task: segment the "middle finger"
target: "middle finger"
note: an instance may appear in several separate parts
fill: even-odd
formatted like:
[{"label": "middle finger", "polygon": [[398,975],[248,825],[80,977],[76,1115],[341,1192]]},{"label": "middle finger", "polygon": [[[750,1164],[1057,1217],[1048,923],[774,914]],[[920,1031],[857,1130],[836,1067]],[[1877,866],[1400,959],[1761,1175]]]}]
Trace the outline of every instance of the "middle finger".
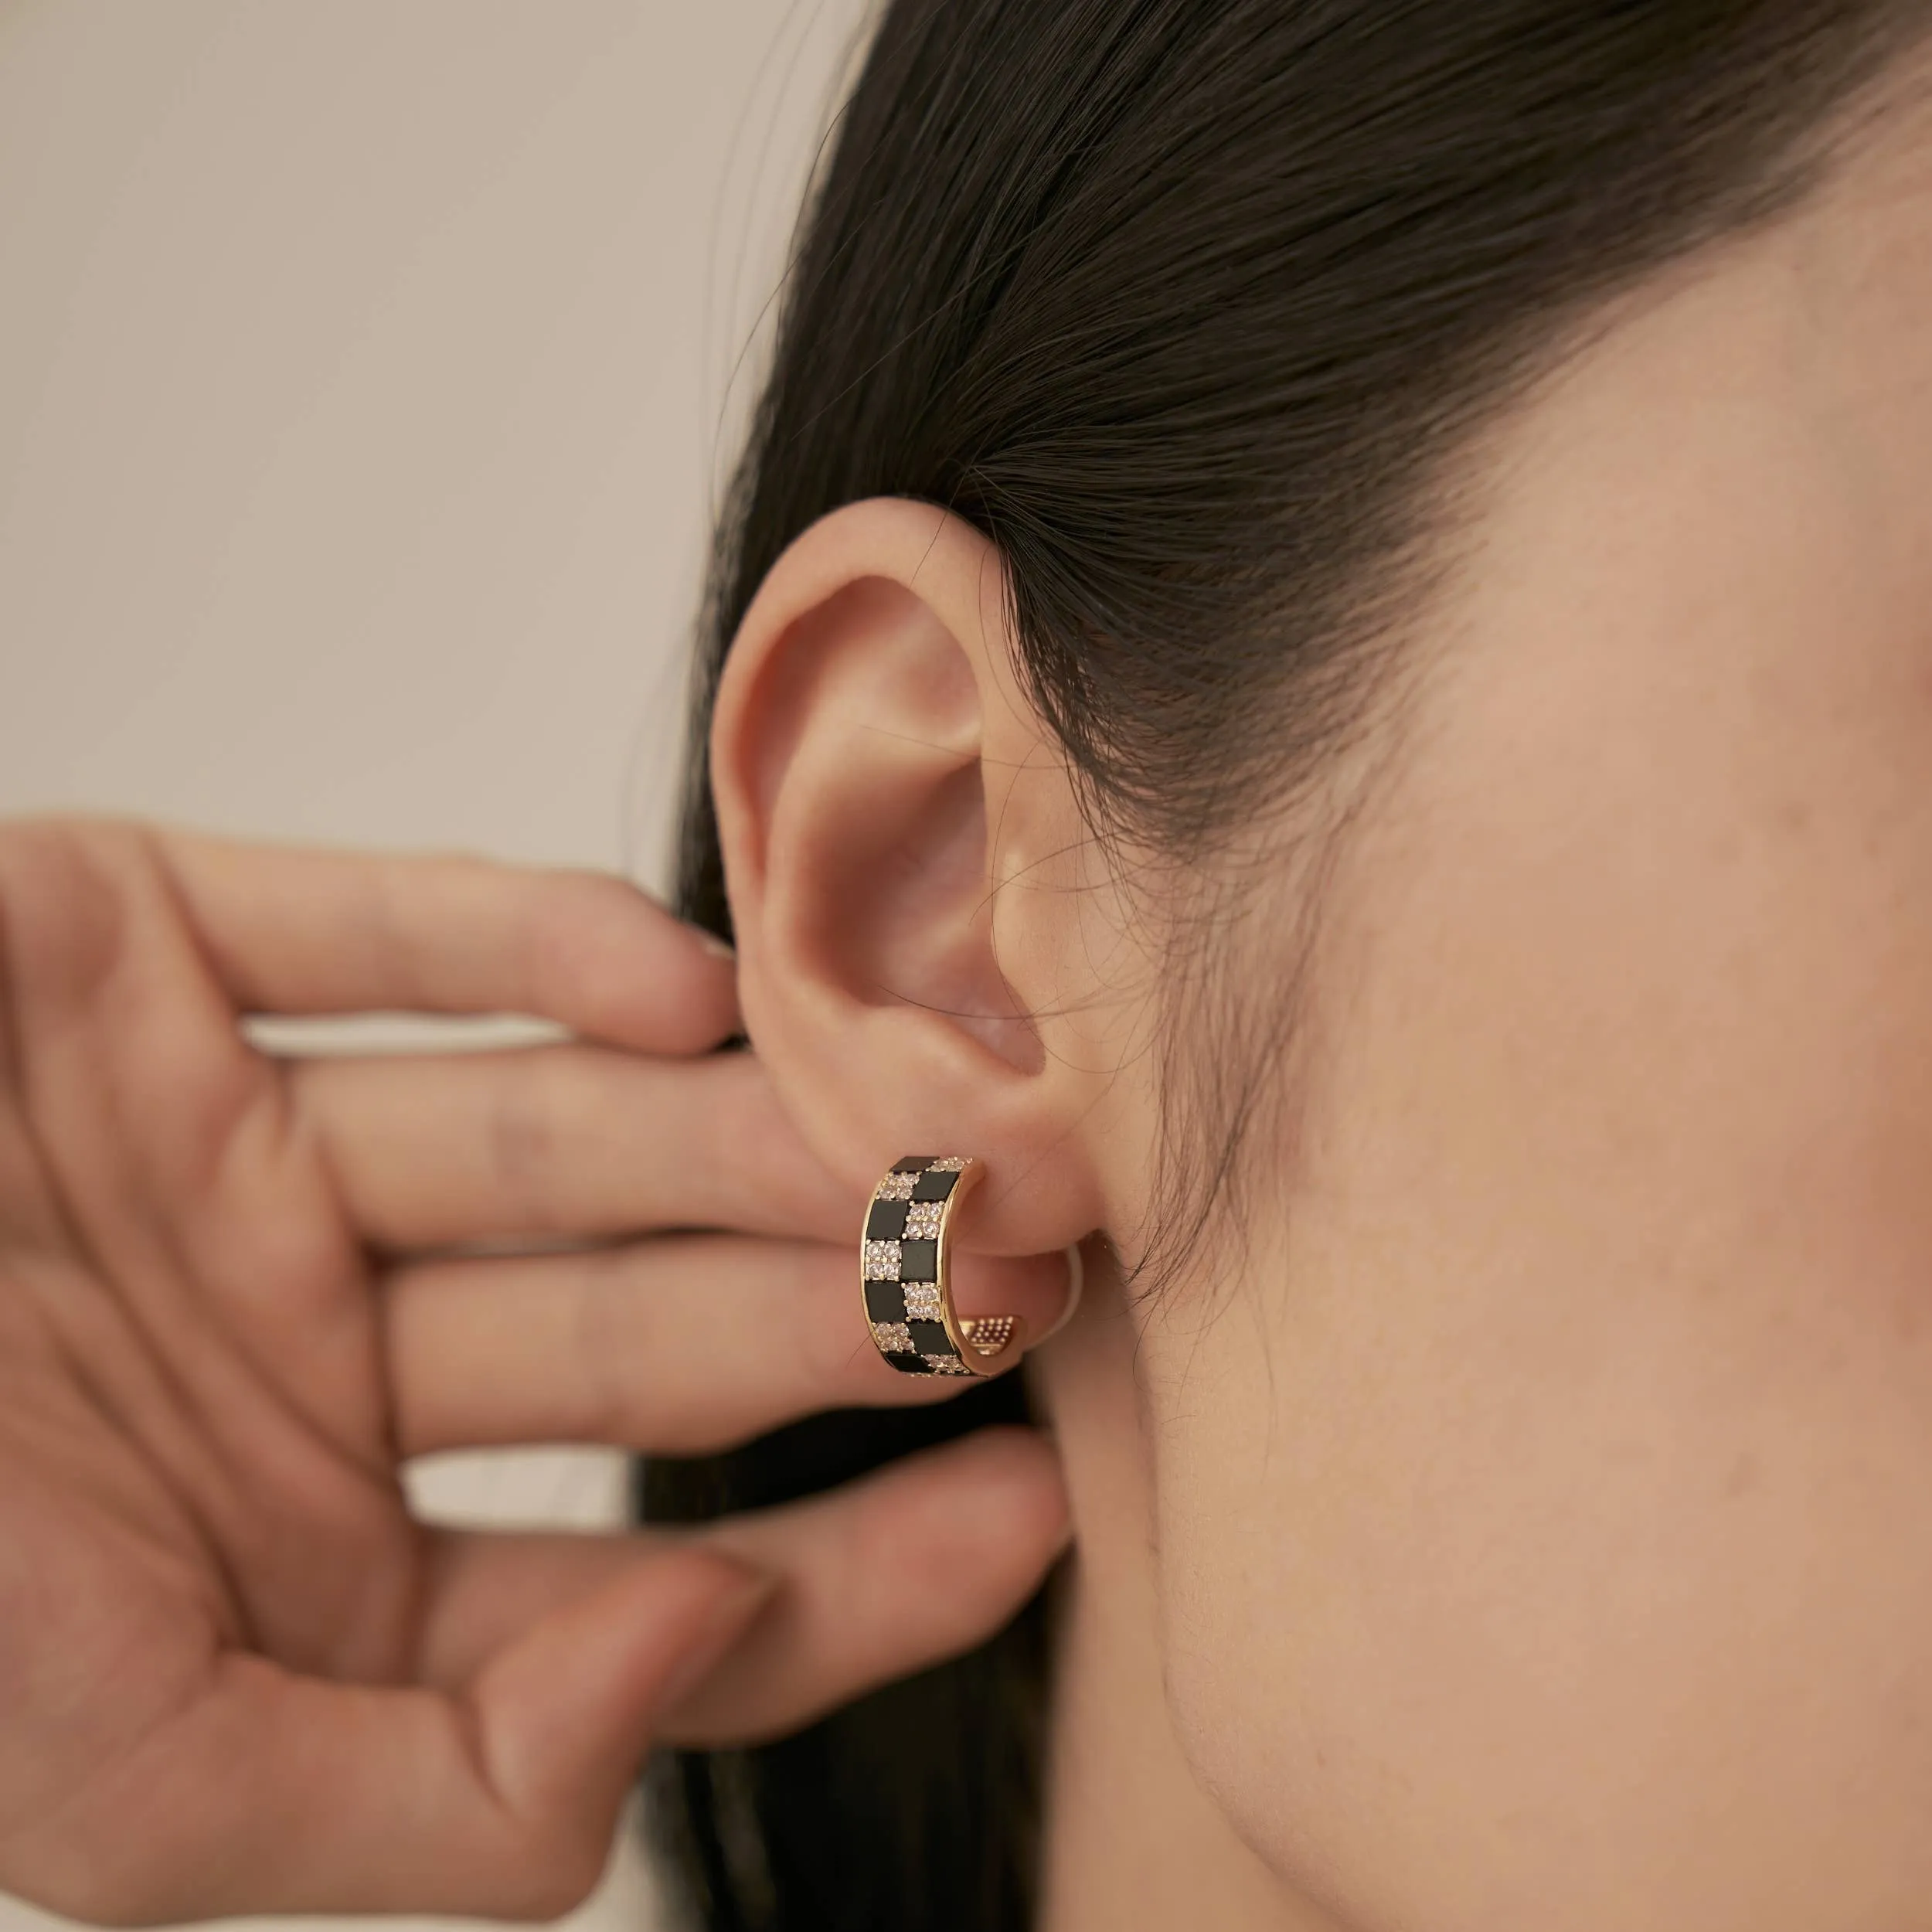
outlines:
[{"label": "middle finger", "polygon": [[[903,1376],[879,1355],[862,1315],[855,1242],[838,1247],[725,1235],[664,1236],[599,1253],[427,1261],[397,1270],[384,1290],[386,1339],[401,1453],[530,1442],[602,1443],[658,1454],[700,1454],[747,1440],[797,1417],[835,1406],[920,1404],[960,1393],[966,1378]],[[1037,1336],[1056,1321],[1068,1292],[1068,1261],[1060,1253],[1007,1260],[961,1253],[954,1263],[961,1313],[1015,1312]]]}]

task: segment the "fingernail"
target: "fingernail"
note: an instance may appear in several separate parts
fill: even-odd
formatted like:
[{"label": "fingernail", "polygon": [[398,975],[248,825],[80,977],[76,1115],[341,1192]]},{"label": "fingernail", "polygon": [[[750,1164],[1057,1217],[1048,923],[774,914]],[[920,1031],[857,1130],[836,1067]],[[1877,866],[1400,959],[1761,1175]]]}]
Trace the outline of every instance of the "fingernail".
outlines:
[{"label": "fingernail", "polygon": [[719,937],[700,927],[692,927],[693,930],[702,947],[714,957],[735,961],[736,956],[733,947]]},{"label": "fingernail", "polygon": [[771,1575],[745,1570],[741,1580],[723,1590],[707,1615],[701,1632],[668,1673],[659,1690],[657,1707],[660,1712],[672,1708],[713,1671],[744,1635],[776,1590],[777,1580]]}]

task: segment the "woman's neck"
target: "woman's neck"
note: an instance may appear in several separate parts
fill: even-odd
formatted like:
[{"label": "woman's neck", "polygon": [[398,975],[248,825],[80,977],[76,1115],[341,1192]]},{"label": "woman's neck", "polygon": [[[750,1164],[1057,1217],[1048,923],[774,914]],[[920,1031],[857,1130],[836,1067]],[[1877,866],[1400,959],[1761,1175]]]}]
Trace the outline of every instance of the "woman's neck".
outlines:
[{"label": "woman's neck", "polygon": [[1217,1932],[1341,1932],[1337,1923],[1301,1902],[1236,1835],[1190,1771],[1171,1720],[1162,1668],[1151,1454],[1133,1376],[1134,1337],[1114,1268],[1090,1266],[1087,1298],[1077,1322],[1027,1371],[1036,1404],[1060,1441],[1072,1498],[1077,1546],[1060,1603],[1048,1771],[1040,1932],[1165,1932],[1209,1925]]}]

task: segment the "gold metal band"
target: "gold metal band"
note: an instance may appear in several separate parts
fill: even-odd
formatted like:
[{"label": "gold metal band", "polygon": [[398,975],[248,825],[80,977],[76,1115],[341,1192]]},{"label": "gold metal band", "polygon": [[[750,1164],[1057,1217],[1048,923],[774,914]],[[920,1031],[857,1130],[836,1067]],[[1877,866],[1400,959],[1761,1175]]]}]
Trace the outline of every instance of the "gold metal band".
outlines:
[{"label": "gold metal band", "polygon": [[896,1162],[882,1179],[869,1203],[861,1251],[861,1287],[869,1331],[884,1359],[903,1372],[920,1375],[988,1376],[1006,1366],[1024,1346],[1024,1320],[1011,1314],[964,1318],[955,1312],[951,1279],[952,1230],[961,1203],[985,1175],[984,1163],[971,1156],[908,1156]]}]

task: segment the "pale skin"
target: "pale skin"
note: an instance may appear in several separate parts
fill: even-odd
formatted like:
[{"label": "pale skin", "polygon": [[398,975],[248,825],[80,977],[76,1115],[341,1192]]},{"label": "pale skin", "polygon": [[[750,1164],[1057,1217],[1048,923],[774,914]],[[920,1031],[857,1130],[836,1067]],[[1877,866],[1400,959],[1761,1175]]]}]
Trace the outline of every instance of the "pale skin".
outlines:
[{"label": "pale skin", "polygon": [[[1213,1924],[1219,1931],[1904,1932],[1932,1922],[1932,131],[1908,102],[1802,209],[1634,291],[1472,454],[1460,568],[1417,627],[1406,704],[1329,793],[1359,807],[1331,884],[1281,1107],[1250,1148],[1244,1257],[1197,1253],[1152,1301],[1125,1294],[1098,1240],[1079,1318],[1029,1366],[1065,1461],[1076,1548],[1050,1778],[1045,1932]],[[1085,838],[1064,764],[1013,675],[995,554],[975,532],[925,506],[879,502],[842,509],[801,539],[765,586],[728,672],[713,738],[750,1026],[777,1090],[821,1159],[855,1184],[892,1148],[952,1136],[989,1162],[975,1240],[1017,1254],[1101,1231],[1131,1258],[1158,1172],[1158,916]],[[1287,932],[1299,874],[1284,859],[1271,934]],[[1266,992],[1266,941],[1232,958]]]},{"label": "pale skin", "polygon": [[[733,962],[618,880],[481,864],[263,850],[121,825],[53,821],[0,828],[5,1022],[0,1056],[0,1889],[98,1921],[151,1922],[247,1911],[402,1910],[549,1917],[582,1898],[605,1866],[618,1806],[649,1744],[762,1736],[985,1634],[1032,1587],[1064,1537],[1064,1502],[1050,1454],[1029,1431],[998,1430],[823,1498],[697,1532],[598,1536],[435,1531],[410,1520],[396,1475],[408,1455],[465,1444],[576,1440],[687,1452],[718,1446],[827,1405],[931,1400],[852,1332],[859,1208],[798,1141],[750,1056],[706,1053],[737,1028]],[[392,1009],[527,1012],[570,1028],[569,1044],[461,1057],[275,1061],[250,1047],[240,1015]],[[1059,1259],[968,1272],[961,1294],[1049,1317],[1065,1284]],[[550,1252],[465,1257],[464,1245],[521,1242]]]},{"label": "pale skin", "polygon": [[[1015,676],[995,552],[968,526],[921,504],[853,504],[800,536],[764,584],[731,655],[713,744],[752,1060],[692,1059],[734,1026],[733,971],[608,883],[566,882],[490,929],[430,883],[91,829],[83,854],[140,914],[90,976],[48,969],[76,944],[35,869],[71,861],[71,828],[0,841],[12,1002],[0,1519],[2,1604],[64,1607],[38,1649],[0,1653],[0,1883],[93,1917],[298,1907],[554,1910],[595,1876],[620,1793],[647,1740],[760,1735],[993,1628],[1073,1536],[1050,1765],[1044,1932],[1212,1925],[1219,1932],[1908,1932],[1932,1920],[1932,1541],[1923,1525],[1932,1406],[1932,139],[1920,112],[1898,114],[1815,201],[1632,294],[1473,453],[1459,567],[1417,626],[1406,703],[1329,793],[1356,808],[1328,889],[1281,1104],[1249,1145],[1243,1252],[1202,1250],[1149,1300],[1114,1264],[1145,1243],[1162,1144],[1160,911],[1086,833],[1063,760]],[[447,1539],[408,1527],[392,1480],[397,1456],[441,1443],[567,1437],[701,1447],[835,1400],[933,1400],[848,1346],[852,1206],[896,1155],[942,1147],[988,1162],[963,1237],[982,1261],[977,1303],[1051,1317],[1053,1250],[1084,1240],[1089,1287],[1077,1320],[1027,1364],[1060,1453],[1009,1434],[802,1511],[681,1541]],[[474,1141],[539,1063],[291,1070],[247,1054],[236,1012],[405,1005],[546,1012],[584,1034],[564,1127]],[[801,1323],[800,1372],[750,1396],[692,1310],[765,1293],[774,1262],[793,1288],[760,1309]],[[619,1240],[621,1260],[429,1260],[454,1240],[558,1230]],[[1233,970],[1263,999],[1303,875],[1285,859]],[[750,1136],[792,1175],[781,1214],[731,1190],[716,1150]],[[549,1321],[594,1283],[623,1345],[573,1353]],[[500,976],[532,940],[583,972]],[[553,1151],[507,1197],[504,1146]],[[700,1199],[706,1247],[663,1238]]]}]

